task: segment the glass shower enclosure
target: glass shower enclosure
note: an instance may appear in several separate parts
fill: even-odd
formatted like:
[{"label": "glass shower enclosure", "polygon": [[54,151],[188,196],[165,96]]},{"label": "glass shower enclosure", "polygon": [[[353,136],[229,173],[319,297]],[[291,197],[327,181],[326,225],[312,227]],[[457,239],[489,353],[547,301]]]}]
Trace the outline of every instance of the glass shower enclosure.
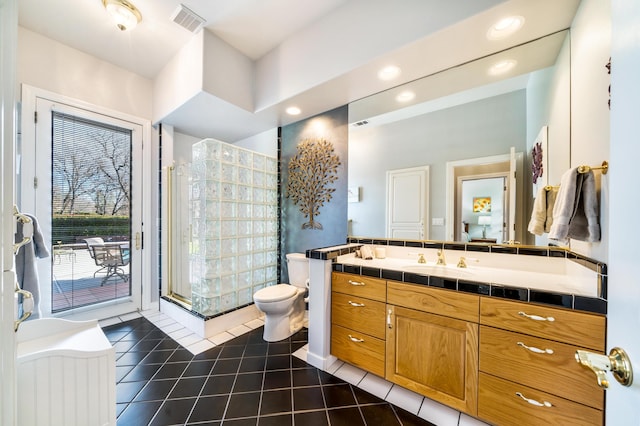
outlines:
[{"label": "glass shower enclosure", "polygon": [[[252,303],[253,292],[278,282],[278,199],[277,188],[278,178],[277,159],[266,155],[212,139],[206,139],[193,145],[191,166],[184,165],[176,170],[172,191],[178,200],[172,208],[172,270],[171,277],[174,294],[191,305],[192,310],[204,316],[214,316]],[[188,201],[184,199],[184,193],[189,194]]]}]

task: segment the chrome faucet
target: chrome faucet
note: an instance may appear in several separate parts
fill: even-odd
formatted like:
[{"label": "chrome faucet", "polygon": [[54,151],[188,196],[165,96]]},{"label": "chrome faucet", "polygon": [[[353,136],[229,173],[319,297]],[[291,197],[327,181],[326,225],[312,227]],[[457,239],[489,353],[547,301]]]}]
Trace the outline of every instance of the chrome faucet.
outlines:
[{"label": "chrome faucet", "polygon": [[446,265],[446,262],[443,250],[438,250],[437,253],[437,260],[436,264],[439,265]]}]

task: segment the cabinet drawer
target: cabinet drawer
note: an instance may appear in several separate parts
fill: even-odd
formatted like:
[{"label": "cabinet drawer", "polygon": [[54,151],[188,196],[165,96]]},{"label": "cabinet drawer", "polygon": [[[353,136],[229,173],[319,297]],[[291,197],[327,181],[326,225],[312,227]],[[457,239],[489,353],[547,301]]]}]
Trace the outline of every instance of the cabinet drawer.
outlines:
[{"label": "cabinet drawer", "polygon": [[562,309],[545,307],[539,305],[502,300],[496,298],[482,297],[481,302],[481,324],[527,334],[604,352],[605,344],[606,321],[604,316]]},{"label": "cabinet drawer", "polygon": [[583,367],[575,361],[575,351],[582,348],[553,341],[484,326],[480,326],[480,371],[488,373],[578,402],[601,410],[604,409],[604,390],[599,387],[592,371]]},{"label": "cabinet drawer", "polygon": [[385,339],[385,303],[335,292],[332,292],[332,323],[363,333],[382,339]]},{"label": "cabinet drawer", "polygon": [[[580,425],[589,426],[602,425],[604,421],[604,412],[540,391],[486,374],[481,372],[479,378],[478,407],[478,417],[497,425],[506,426],[512,425],[516,426],[563,425]],[[529,398],[529,402],[522,398]]]},{"label": "cabinet drawer", "polygon": [[384,378],[385,368],[385,341],[333,324],[331,328],[331,354],[344,361],[348,362],[365,370]]},{"label": "cabinet drawer", "polygon": [[406,307],[418,310],[423,312],[427,312],[477,323],[479,319],[479,296],[472,295],[459,292],[453,292],[449,290],[430,288],[425,286],[388,281],[388,303],[393,305]]},{"label": "cabinet drawer", "polygon": [[332,275],[332,290],[343,293],[371,299],[382,302],[386,301],[386,280],[351,274],[337,273],[333,272]]}]

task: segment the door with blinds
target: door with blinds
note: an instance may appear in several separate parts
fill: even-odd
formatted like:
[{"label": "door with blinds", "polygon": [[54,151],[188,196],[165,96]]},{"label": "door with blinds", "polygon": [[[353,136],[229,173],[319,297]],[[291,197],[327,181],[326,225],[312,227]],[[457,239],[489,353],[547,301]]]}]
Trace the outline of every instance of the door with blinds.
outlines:
[{"label": "door with blinds", "polygon": [[41,296],[40,309],[44,315],[71,316],[75,318],[107,318],[138,310],[141,306],[141,258],[142,240],[141,193],[142,169],[141,165],[142,129],[140,125],[98,113],[36,97],[35,136],[35,176],[33,184],[35,197],[35,211],[43,237],[50,250],[50,265],[39,268]]}]

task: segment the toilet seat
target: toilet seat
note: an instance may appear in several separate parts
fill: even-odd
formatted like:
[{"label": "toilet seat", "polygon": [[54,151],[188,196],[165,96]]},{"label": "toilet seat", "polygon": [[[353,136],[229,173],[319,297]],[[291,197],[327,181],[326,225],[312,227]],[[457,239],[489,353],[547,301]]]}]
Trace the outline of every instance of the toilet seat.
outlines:
[{"label": "toilet seat", "polygon": [[278,284],[276,285],[269,286],[259,290],[254,294],[254,301],[261,302],[276,302],[284,300],[289,298],[293,296],[297,293],[297,287],[287,284]]}]

